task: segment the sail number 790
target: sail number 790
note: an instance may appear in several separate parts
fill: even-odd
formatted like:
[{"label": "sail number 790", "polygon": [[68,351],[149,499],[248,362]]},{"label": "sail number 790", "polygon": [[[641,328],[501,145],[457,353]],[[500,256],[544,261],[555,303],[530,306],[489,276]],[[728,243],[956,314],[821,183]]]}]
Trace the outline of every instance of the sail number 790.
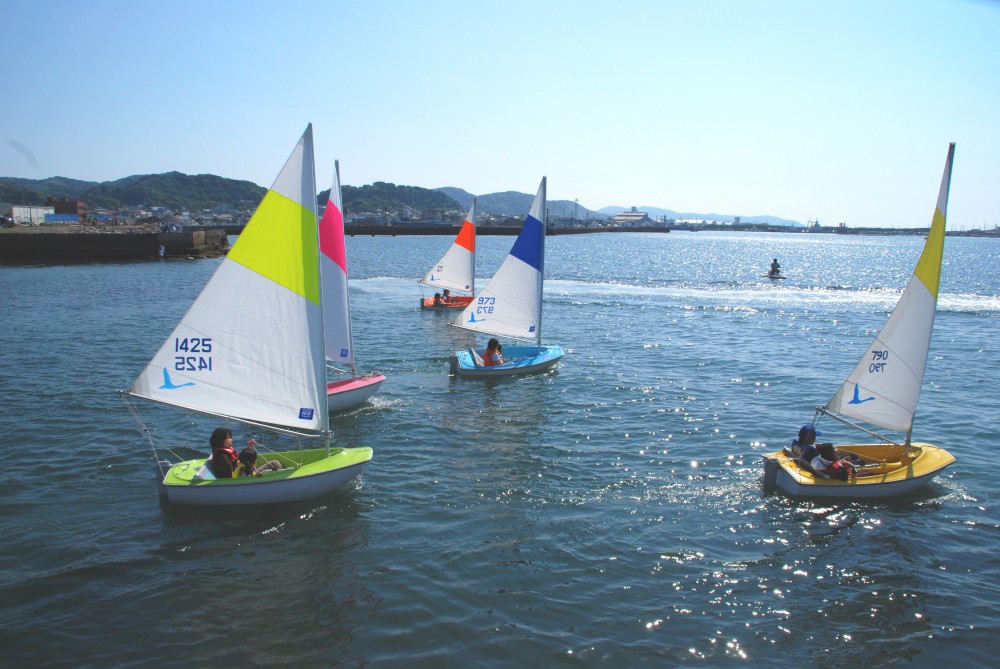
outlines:
[{"label": "sail number 790", "polygon": [[212,338],[175,338],[174,347],[176,355],[174,359],[174,371],[212,371]]},{"label": "sail number 790", "polygon": [[872,350],[872,360],[869,367],[869,373],[877,373],[882,372],[886,368],[889,357],[889,350]]},{"label": "sail number 790", "polygon": [[495,305],[496,297],[486,297],[481,296],[477,298],[476,314],[493,314]]}]

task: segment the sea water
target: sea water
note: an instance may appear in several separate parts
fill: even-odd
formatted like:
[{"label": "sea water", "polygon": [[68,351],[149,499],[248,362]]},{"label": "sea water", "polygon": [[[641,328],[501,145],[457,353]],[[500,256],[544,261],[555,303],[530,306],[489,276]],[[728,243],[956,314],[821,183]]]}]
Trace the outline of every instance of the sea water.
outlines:
[{"label": "sea water", "polygon": [[[995,666],[1000,600],[996,466],[1000,356],[1000,245],[993,239],[947,238],[936,323],[913,435],[948,449],[958,461],[916,496],[878,503],[795,500],[763,491],[761,454],[787,444],[839,386],[884,322],[911,274],[924,242],[919,236],[673,232],[548,237],[542,341],[563,346],[568,354],[552,373],[513,379],[469,380],[448,376],[448,355],[484,339],[448,325],[452,315],[419,310],[419,299],[432,291],[416,282],[452,243],[450,237],[354,237],[347,240],[355,345],[359,369],[387,374],[382,390],[368,404],[331,420],[338,444],[372,446],[375,457],[356,484],[312,502],[270,508],[184,509],[160,504],[148,440],[114,392],[130,386],[221,260],[0,267],[0,373],[2,468],[0,487],[0,649],[9,666],[90,667],[403,666],[407,667],[590,666]],[[181,457],[206,454],[215,419],[140,404],[141,425]],[[476,282],[481,289],[506,254],[513,237],[479,238]],[[254,435],[267,445],[287,447],[285,440],[232,424],[238,446]],[[820,425],[824,440],[854,437],[828,420]],[[775,283],[761,277],[777,257],[788,279]]]}]

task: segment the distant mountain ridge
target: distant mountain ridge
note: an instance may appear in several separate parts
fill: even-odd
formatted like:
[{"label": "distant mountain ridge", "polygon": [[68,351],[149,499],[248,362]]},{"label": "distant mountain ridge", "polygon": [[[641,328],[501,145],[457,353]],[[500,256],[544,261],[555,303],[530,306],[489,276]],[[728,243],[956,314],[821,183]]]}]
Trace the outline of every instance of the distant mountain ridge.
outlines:
[{"label": "distant mountain ridge", "polygon": [[[18,204],[43,205],[48,197],[84,200],[89,208],[115,208],[121,206],[161,206],[179,210],[192,211],[221,207],[239,210],[253,210],[267,189],[248,181],[235,180],[213,175],[187,175],[177,171],[151,175],[134,175],[109,182],[91,182],[61,177],[34,179],[0,176],[0,201]],[[431,189],[375,181],[372,185],[342,187],[345,208],[352,213],[385,211],[468,210],[474,196],[460,187],[445,187]],[[477,196],[477,209],[480,214],[521,218],[529,211],[534,194],[508,191]],[[607,219],[631,208],[612,206],[593,211],[568,200],[551,200],[547,203],[549,217],[584,221]],[[646,213],[653,219],[733,221],[734,215],[692,213],[646,206],[635,208]],[[801,226],[800,222],[767,215],[739,216],[742,223]],[[329,188],[317,194],[321,206],[326,204],[329,194]]]},{"label": "distant mountain ridge", "polygon": [[[474,196],[477,200],[477,212],[496,216],[523,217],[529,211],[534,198],[534,193],[528,194],[509,191],[475,196],[462,189],[454,187],[442,187],[435,190],[445,193],[462,206],[467,211],[470,207]],[[549,200],[546,205],[550,216],[560,218],[569,218],[574,217],[581,220],[608,217],[591,211],[571,201],[565,200]]]}]

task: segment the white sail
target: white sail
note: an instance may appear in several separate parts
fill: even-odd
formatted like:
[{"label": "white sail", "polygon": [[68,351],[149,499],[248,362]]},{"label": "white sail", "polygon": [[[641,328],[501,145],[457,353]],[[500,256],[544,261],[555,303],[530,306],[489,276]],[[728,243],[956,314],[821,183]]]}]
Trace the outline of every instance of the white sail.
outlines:
[{"label": "white sail", "polygon": [[932,224],[923,250],[912,277],[885,325],[845,382],[825,407],[831,411],[891,430],[910,431],[921,388],[933,325],[939,286],[945,234],[947,206],[955,144],[951,143],[949,149]]},{"label": "white sail", "polygon": [[323,321],[321,301],[312,128],[310,124],[235,244],[178,325],[130,388],[133,395],[195,411],[307,430],[327,430]]},{"label": "white sail", "polygon": [[543,177],[529,213],[509,254],[483,290],[465,309],[455,324],[463,328],[479,332],[541,343],[541,333],[545,230],[546,178]]},{"label": "white sail", "polygon": [[471,208],[458,234],[452,244],[441,259],[435,265],[419,282],[438,288],[469,293],[475,293],[475,252],[476,230],[475,226],[476,216],[476,201],[474,198]]},{"label": "white sail", "polygon": [[339,161],[335,161],[334,179],[328,203],[319,225],[321,283],[322,281],[326,360],[349,366],[353,373],[355,364],[351,324],[342,197],[339,170]]}]

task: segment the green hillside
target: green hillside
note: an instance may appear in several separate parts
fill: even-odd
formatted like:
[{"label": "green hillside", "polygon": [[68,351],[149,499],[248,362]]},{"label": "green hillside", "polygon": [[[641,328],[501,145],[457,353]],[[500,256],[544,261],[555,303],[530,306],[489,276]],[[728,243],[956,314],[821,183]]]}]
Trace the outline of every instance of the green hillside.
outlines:
[{"label": "green hillside", "polygon": [[[348,213],[360,214],[364,212],[395,211],[408,207],[421,212],[434,209],[451,210],[459,210],[462,206],[449,196],[439,191],[410,186],[400,186],[385,182],[376,182],[372,184],[359,187],[342,186],[344,206]],[[324,207],[328,200],[330,191],[328,189],[319,193],[319,204]]]}]

